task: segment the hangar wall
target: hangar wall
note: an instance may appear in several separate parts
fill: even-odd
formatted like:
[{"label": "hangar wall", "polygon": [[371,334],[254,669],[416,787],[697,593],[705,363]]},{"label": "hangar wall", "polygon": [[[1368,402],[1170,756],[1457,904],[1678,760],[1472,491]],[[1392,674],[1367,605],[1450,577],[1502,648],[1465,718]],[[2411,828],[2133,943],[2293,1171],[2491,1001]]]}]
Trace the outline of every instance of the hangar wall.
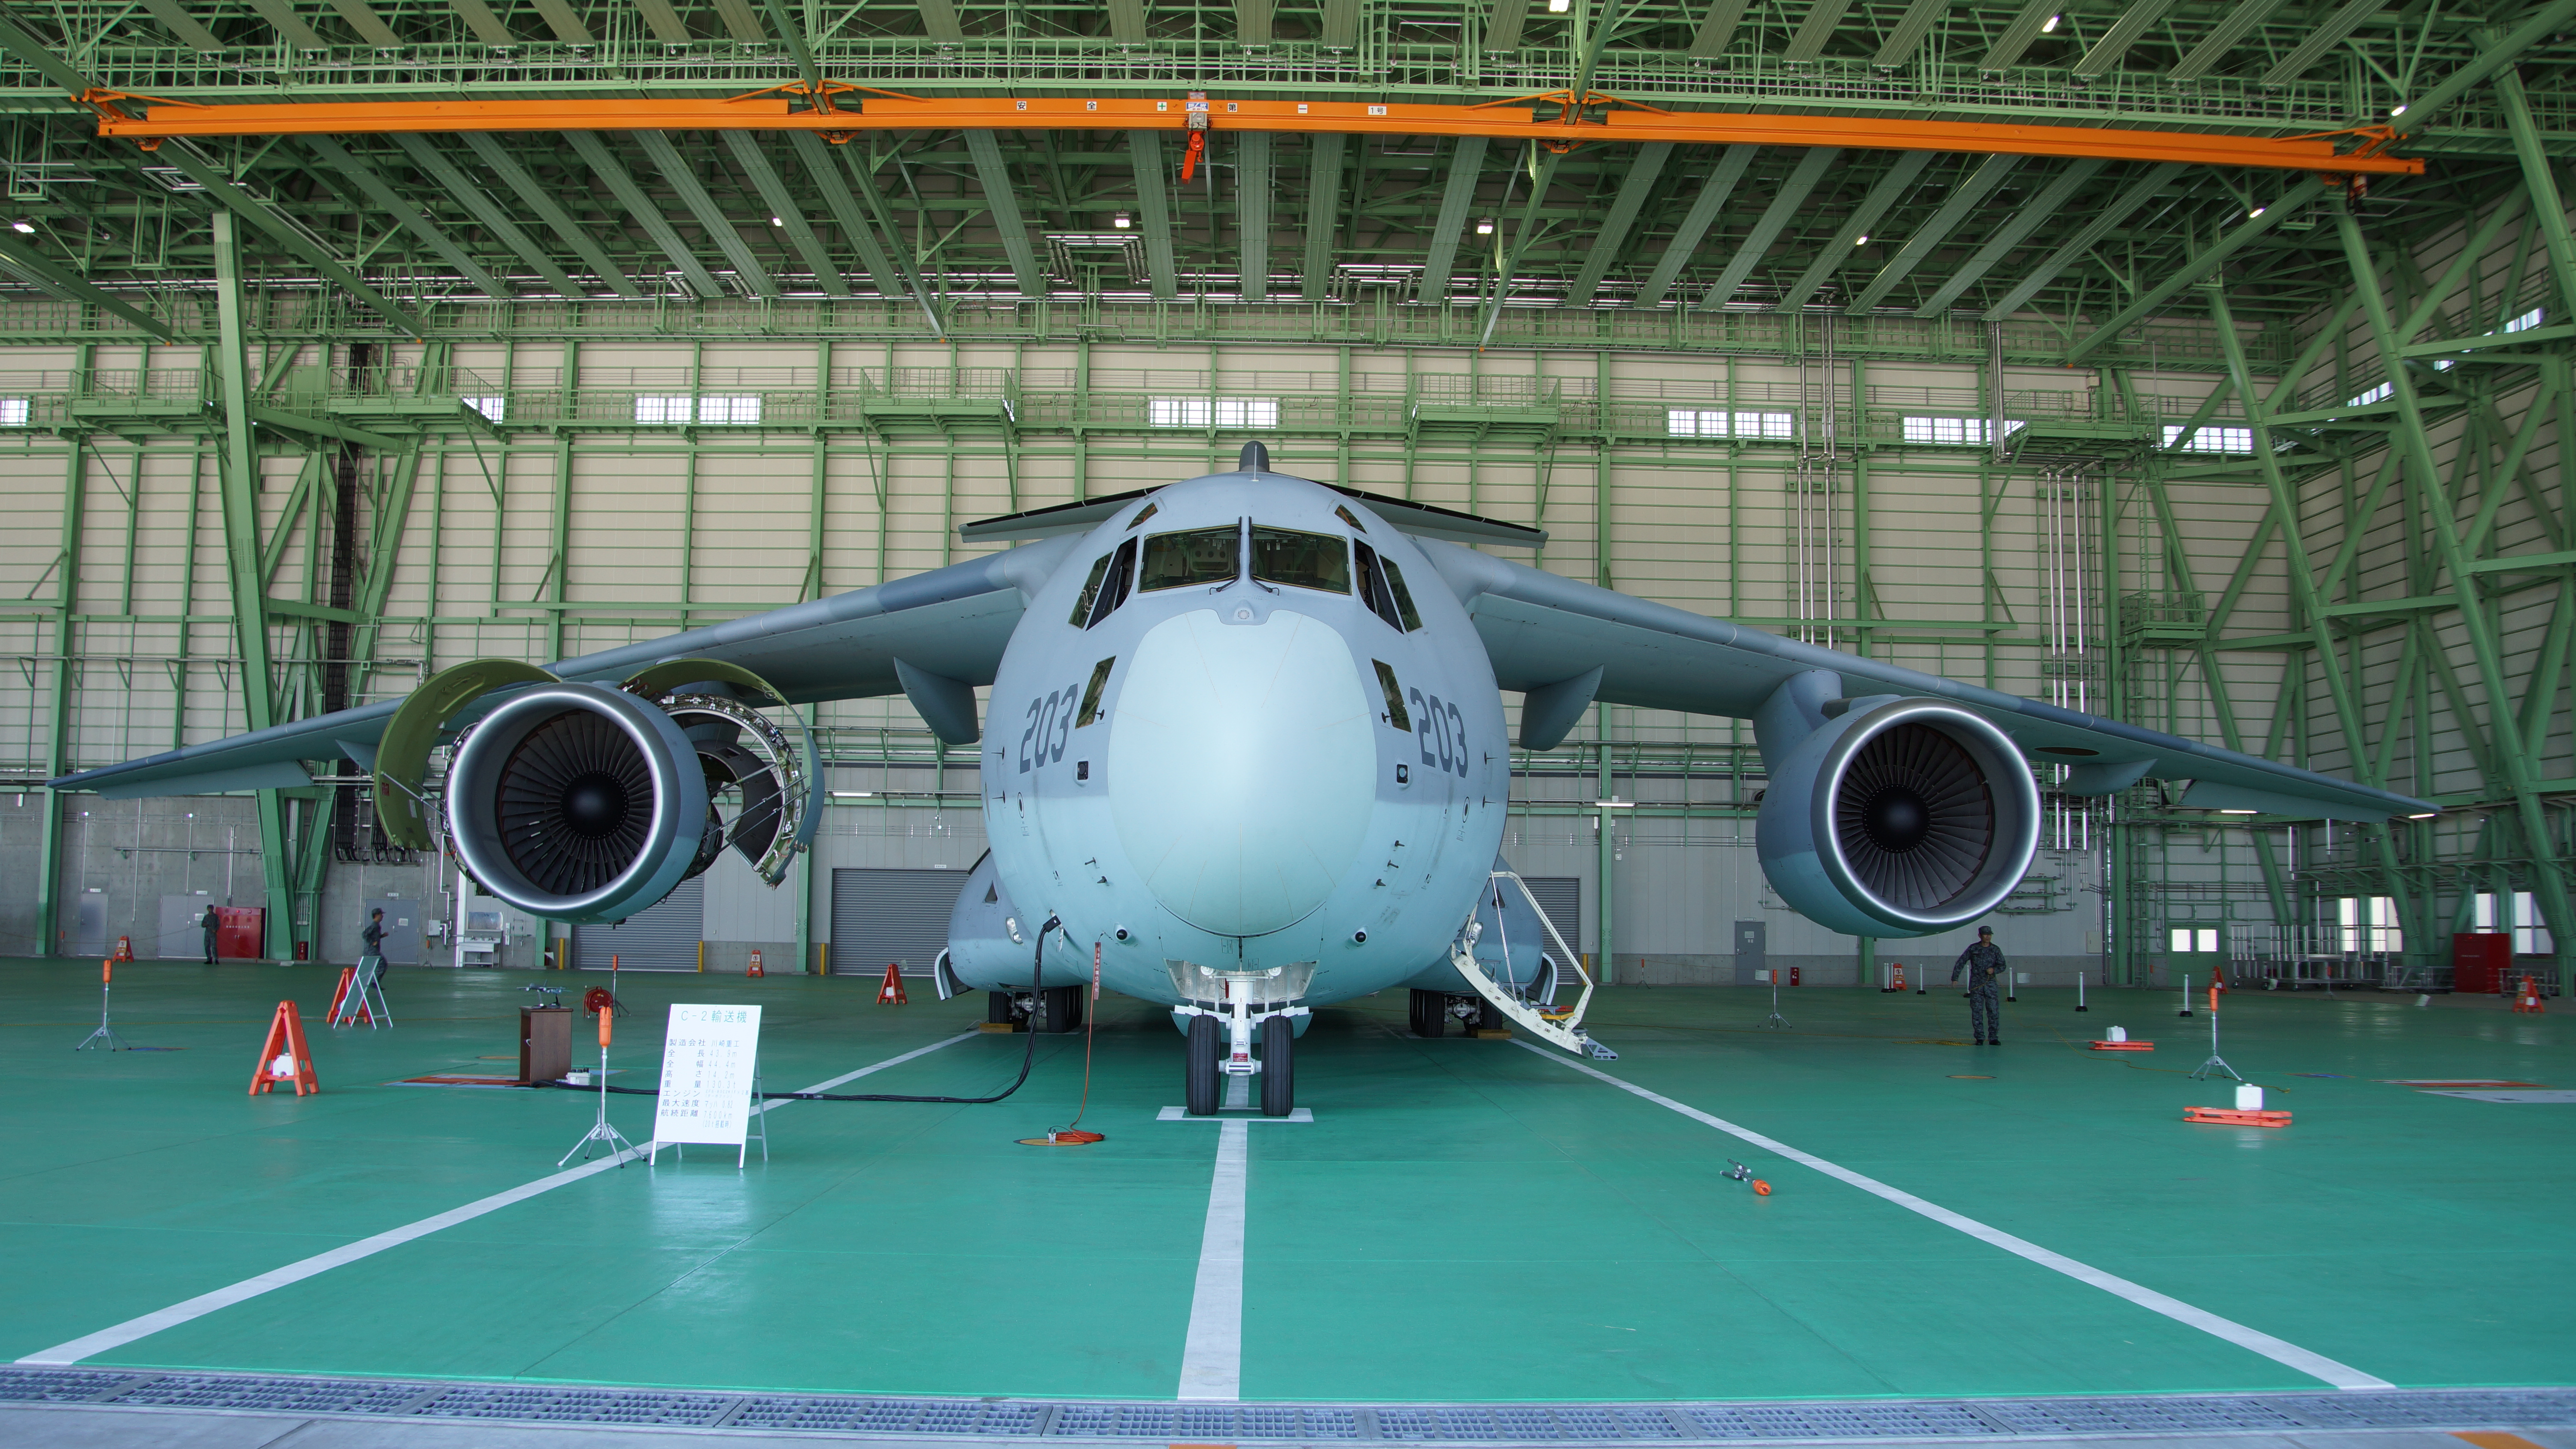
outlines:
[{"label": "hangar wall", "polygon": [[[389,570],[381,625],[362,631],[352,703],[398,695],[431,670],[472,657],[560,658],[965,558],[956,523],[1224,467],[1244,437],[1264,436],[1282,469],[1547,527],[1544,568],[1912,665],[2342,772],[2351,767],[2318,652],[2295,641],[2291,568],[2263,527],[2271,499],[2250,450],[2137,451],[2175,423],[2245,428],[2207,324],[2173,325],[2170,363],[2080,370],[1968,364],[1837,354],[1829,320],[1799,321],[1794,356],[1169,342],[952,345],[908,341],[541,339],[382,348],[383,387],[455,393],[490,421],[359,460],[357,526]],[[0,645],[21,667],[0,681],[0,769],[29,784],[46,774],[53,689],[62,692],[62,764],[102,764],[243,728],[211,441],[197,433],[133,425],[93,432],[0,429],[0,584],[31,600],[71,582],[72,624],[36,609],[0,617]],[[1770,920],[1770,954],[1814,982],[1859,980],[1874,948],[1818,930],[1770,902],[1748,854],[1749,803],[1763,781],[1740,724],[1611,708],[1524,772],[1509,852],[1526,872],[1585,879],[1584,949],[1598,950],[1598,880],[1612,878],[1615,971],[1623,981],[1732,981],[1731,922]],[[2041,981],[2089,968],[2149,979],[2172,921],[2306,919],[2318,898],[2279,889],[2279,871],[2364,870],[2350,830],[2262,833],[2137,802],[2052,805],[2049,846],[2004,935]],[[967,868],[981,851],[969,754],[941,755],[899,698],[818,708],[836,791],[813,864]],[[2333,556],[2347,513],[2373,519],[2336,584],[2355,601],[2416,590],[2401,491],[2375,487],[2385,433],[2342,439],[2343,467],[2309,479],[2296,500],[2310,558]],[[0,349],[0,395],[41,399],[106,379],[143,401],[202,389],[196,349],[99,346]],[[263,458],[259,502],[272,594],[312,593],[323,566],[324,454],[279,445]],[[709,964],[729,967],[754,944],[793,959],[799,893],[717,875],[708,888]],[[345,862],[300,903],[296,934],[327,958],[351,955],[363,898],[433,886],[423,865]],[[2453,709],[2389,713],[2390,786],[2454,786],[2480,749]],[[2557,418],[2541,416],[2523,458],[2531,498],[2495,509],[2497,535],[2547,537]],[[2509,245],[2482,236],[2459,312],[2483,317],[2537,284]],[[2339,313],[2298,397],[2371,386],[2370,348]],[[2536,670],[2553,647],[2547,590],[2528,590],[2500,616],[2511,668]],[[2404,638],[2362,635],[2349,646],[2361,695],[2394,701],[2414,665]],[[274,386],[329,395],[349,353],[310,347],[266,360]],[[318,696],[318,628],[290,616],[271,632],[308,709]],[[2565,777],[2566,728],[2554,695],[2522,706],[2550,772]],[[2500,399],[2478,442],[2514,438],[2534,393]],[[143,802],[143,830],[245,802]],[[55,888],[65,900],[95,884],[65,837]],[[806,939],[828,931],[828,889],[805,889]],[[15,904],[0,919],[0,947],[38,946]],[[138,875],[122,887],[134,921],[157,890]],[[2454,663],[2467,646],[2434,623],[2425,638]],[[2435,435],[2448,467],[2474,422]],[[2259,339],[2273,370],[2303,337]],[[2430,923],[2434,890],[2399,893]]]}]

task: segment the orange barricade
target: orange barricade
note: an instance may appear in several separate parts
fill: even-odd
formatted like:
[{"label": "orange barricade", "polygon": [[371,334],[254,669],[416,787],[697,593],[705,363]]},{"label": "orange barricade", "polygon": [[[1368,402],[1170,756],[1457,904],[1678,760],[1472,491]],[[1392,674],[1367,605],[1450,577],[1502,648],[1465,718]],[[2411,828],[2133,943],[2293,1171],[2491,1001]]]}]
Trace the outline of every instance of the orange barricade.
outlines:
[{"label": "orange barricade", "polygon": [[272,1091],[278,1083],[293,1082],[298,1097],[320,1090],[296,1008],[292,1000],[279,1002],[249,1088],[249,1095]]},{"label": "orange barricade", "polygon": [[886,968],[877,999],[877,1004],[908,1005],[898,963],[889,963]]}]

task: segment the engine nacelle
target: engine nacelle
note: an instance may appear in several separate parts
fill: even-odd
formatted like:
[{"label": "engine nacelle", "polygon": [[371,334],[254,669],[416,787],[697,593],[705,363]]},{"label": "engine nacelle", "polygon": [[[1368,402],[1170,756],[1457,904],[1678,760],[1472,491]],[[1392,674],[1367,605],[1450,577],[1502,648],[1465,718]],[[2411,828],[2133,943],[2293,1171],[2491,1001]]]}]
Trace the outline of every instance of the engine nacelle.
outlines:
[{"label": "engine nacelle", "polygon": [[463,866],[486,891],[533,915],[588,924],[621,920],[659,901],[723,845],[722,823],[712,821],[706,776],[698,752],[671,716],[651,702],[613,687],[555,682],[511,694],[464,737],[449,767],[444,792],[449,838]]},{"label": "engine nacelle", "polygon": [[2012,742],[1983,717],[1935,700],[1905,699],[1859,705],[1819,726],[1768,765],[1770,778],[1757,823],[1758,856],[1773,887],[1795,911],[1837,932],[1880,938],[1918,937],[1967,924],[2000,904],[2022,879],[2036,851],[2041,804],[2028,767]]}]

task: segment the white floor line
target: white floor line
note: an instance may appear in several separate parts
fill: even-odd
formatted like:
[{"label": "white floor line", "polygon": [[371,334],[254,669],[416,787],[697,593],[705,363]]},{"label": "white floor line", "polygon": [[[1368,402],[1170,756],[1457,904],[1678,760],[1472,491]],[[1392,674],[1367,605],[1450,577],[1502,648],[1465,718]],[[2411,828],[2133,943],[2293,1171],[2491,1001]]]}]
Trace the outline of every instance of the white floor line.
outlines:
[{"label": "white floor line", "polygon": [[1178,1398],[1184,1401],[1232,1401],[1239,1400],[1248,1145],[1248,1120],[1231,1118],[1222,1122],[1180,1376]]},{"label": "white floor line", "polygon": [[1611,1085],[2025,1259],[2268,1358],[2343,1390],[2394,1388],[2390,1382],[2067,1257],[1903,1191],[1564,1056],[1561,1052],[1518,1041],[1516,1045]]},{"label": "white floor line", "polygon": [[[649,1141],[628,1149],[328,1251],[15,1360],[21,1365],[67,1365],[342,1266],[620,1166],[629,1159],[647,1155],[655,1144]],[[802,1091],[822,1092],[980,1035],[969,1031],[807,1087]],[[781,1098],[760,1103],[763,1112],[788,1104]]]}]

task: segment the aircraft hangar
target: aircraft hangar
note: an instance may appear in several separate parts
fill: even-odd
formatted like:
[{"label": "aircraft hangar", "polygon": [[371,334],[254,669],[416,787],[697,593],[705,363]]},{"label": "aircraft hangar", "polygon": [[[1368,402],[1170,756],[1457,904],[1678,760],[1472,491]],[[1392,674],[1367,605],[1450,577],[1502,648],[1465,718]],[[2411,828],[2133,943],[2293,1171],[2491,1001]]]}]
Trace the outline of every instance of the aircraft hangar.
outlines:
[{"label": "aircraft hangar", "polygon": [[7,1045],[0,1444],[412,1446],[1036,1441],[1217,1446],[2149,1440],[2307,1449],[2576,1449],[2568,1293],[2570,869],[2576,850],[2576,532],[2559,460],[2576,420],[2576,0],[1071,0],[330,0],[0,3],[7,195],[0,221],[0,1041]]}]

